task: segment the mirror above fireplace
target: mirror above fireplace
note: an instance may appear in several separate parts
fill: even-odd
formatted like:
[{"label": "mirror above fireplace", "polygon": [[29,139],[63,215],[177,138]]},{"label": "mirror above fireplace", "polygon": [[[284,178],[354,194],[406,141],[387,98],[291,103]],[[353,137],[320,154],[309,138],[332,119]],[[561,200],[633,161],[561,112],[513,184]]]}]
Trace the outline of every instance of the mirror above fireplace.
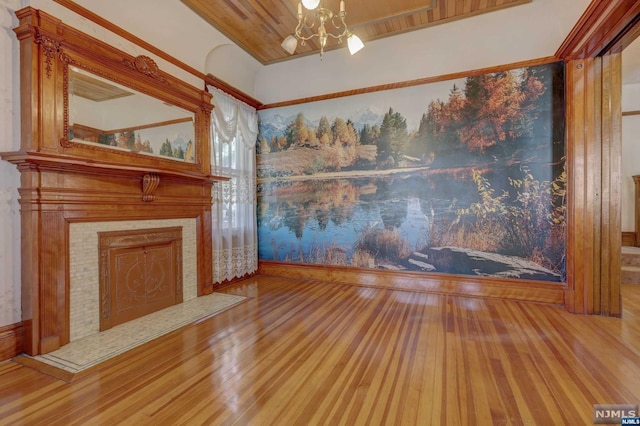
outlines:
[{"label": "mirror above fireplace", "polygon": [[184,109],[99,76],[77,67],[70,67],[68,73],[68,114],[67,118],[68,140],[72,142],[95,144],[113,149],[160,157],[194,164],[196,158],[195,131],[195,116],[193,112]]}]

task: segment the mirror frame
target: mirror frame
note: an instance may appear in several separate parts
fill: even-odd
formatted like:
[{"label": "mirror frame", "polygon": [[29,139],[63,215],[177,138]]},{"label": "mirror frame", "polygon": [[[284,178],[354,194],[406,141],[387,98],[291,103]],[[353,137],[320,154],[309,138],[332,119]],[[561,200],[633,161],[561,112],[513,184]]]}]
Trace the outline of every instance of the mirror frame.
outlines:
[{"label": "mirror frame", "polygon": [[[134,56],[86,34],[39,10],[28,7],[17,13],[22,24],[14,30],[25,51],[39,52],[37,56],[30,55],[22,59],[32,61],[34,65],[21,71],[21,86],[36,88],[37,98],[22,99],[22,103],[27,110],[27,119],[23,121],[23,129],[30,129],[22,132],[21,151],[31,156],[35,153],[48,156],[50,161],[69,163],[71,161],[133,172],[146,171],[163,175],[175,175],[212,181],[226,178],[211,175],[210,144],[210,117],[213,106],[211,102],[212,97],[201,80],[182,74],[186,81],[160,69],[152,57],[142,55]],[[75,142],[69,139],[69,81],[70,67],[75,67],[192,113],[194,121],[194,162],[179,161],[173,158],[116,149],[95,143]],[[192,84],[202,84],[201,89]]]},{"label": "mirror frame", "polygon": [[[86,75],[94,76],[133,91],[150,98],[172,106],[178,107],[189,116],[193,129],[192,142],[194,149],[194,161],[187,161],[161,155],[157,153],[146,153],[142,155],[165,160],[178,161],[179,163],[198,164],[198,156],[201,143],[198,139],[201,135],[196,131],[199,125],[198,121],[201,117],[197,110],[187,108],[168,102],[155,93],[148,93],[145,87],[140,87],[136,82],[124,81],[115,76],[76,60],[65,53],[61,53],[60,60],[67,65],[63,69],[63,99],[64,105],[63,136],[60,140],[60,145],[65,148],[69,148],[73,146],[80,146],[91,149],[99,149],[116,150],[124,154],[137,153],[137,151],[115,148],[96,142],[79,139],[69,139],[71,125],[70,121],[71,109],[70,111],[71,97],[70,88],[71,68],[81,71]],[[167,79],[161,75],[155,62],[147,56],[137,56],[132,64],[125,59],[125,65],[133,69],[146,70],[149,75],[157,79],[160,84],[168,84]]]},{"label": "mirror frame", "polygon": [[[60,48],[57,56],[61,67],[60,83],[62,96],[62,136],[58,143],[65,153],[74,155],[91,157],[98,156],[109,161],[122,162],[129,164],[150,165],[157,167],[209,174],[208,167],[203,167],[203,153],[208,153],[210,112],[213,106],[206,100],[208,93],[194,88],[188,90],[184,83],[161,71],[153,59],[143,55],[134,58],[124,54],[120,61],[107,62],[102,58],[96,58],[88,54],[82,55],[72,50]],[[194,130],[194,147],[195,155],[194,162],[186,162],[163,156],[143,154],[132,151],[119,150],[96,143],[77,142],[69,139],[69,76],[71,67],[74,67],[179,108],[193,114]]]}]

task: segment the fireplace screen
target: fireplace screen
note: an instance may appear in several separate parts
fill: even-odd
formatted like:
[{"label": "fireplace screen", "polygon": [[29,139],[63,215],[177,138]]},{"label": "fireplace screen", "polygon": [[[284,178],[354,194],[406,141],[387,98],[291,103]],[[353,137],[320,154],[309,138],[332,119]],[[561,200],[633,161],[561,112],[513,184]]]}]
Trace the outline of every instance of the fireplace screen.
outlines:
[{"label": "fireplace screen", "polygon": [[182,302],[182,227],[159,228],[98,233],[100,257],[100,332],[117,325]]}]

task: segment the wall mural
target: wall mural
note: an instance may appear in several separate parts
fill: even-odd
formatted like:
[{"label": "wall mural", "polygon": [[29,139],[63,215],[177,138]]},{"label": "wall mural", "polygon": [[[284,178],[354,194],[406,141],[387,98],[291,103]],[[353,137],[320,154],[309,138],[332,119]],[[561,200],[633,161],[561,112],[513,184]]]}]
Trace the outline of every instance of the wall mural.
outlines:
[{"label": "wall mural", "polygon": [[565,255],[566,185],[564,133],[564,69],[561,62],[429,84],[259,111],[260,131],[257,142],[259,259],[406,271],[417,271],[555,281],[565,281]]}]

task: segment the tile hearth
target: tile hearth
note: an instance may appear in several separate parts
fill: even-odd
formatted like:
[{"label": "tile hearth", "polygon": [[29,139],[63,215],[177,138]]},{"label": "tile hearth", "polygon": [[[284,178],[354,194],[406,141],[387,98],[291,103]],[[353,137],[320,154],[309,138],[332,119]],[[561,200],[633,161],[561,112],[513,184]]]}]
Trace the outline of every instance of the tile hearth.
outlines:
[{"label": "tile hearth", "polygon": [[145,343],[179,328],[227,309],[246,299],[242,296],[219,293],[214,293],[209,295],[196,298],[114,327],[108,330],[73,341],[57,350],[44,355],[40,355],[29,358],[49,365],[73,374],[79,373]]}]

